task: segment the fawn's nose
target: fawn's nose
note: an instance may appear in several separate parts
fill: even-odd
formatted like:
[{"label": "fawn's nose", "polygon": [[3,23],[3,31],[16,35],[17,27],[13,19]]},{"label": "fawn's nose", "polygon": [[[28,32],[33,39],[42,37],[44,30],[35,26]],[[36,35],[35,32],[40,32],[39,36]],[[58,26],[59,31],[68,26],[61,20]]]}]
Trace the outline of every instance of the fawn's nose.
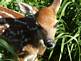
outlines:
[{"label": "fawn's nose", "polygon": [[55,45],[52,41],[54,40],[49,39],[48,38],[45,42],[46,47],[49,48],[54,48],[55,46]]}]

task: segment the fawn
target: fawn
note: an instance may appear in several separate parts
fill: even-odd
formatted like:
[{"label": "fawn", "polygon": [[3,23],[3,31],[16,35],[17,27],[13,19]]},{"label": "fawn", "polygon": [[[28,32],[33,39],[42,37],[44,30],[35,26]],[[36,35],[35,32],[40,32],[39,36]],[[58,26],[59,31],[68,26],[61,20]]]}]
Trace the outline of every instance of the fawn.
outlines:
[{"label": "fawn", "polygon": [[[54,48],[55,44],[53,43],[55,32],[56,34],[56,25],[57,21],[56,16],[59,9],[60,5],[62,1],[63,0],[54,0],[54,1],[50,6],[46,7],[43,8],[39,10],[28,5],[23,3],[18,3],[19,6],[21,11],[25,14],[28,13],[33,14],[29,16],[31,17],[25,16],[22,14],[12,10],[4,7],[2,6],[0,6],[0,25],[1,23],[0,28],[0,32],[2,36],[6,37],[10,40],[11,40],[10,42],[14,45],[19,56],[18,60],[21,61],[38,61],[37,56],[42,55],[43,55],[46,49],[46,47],[49,48]],[[33,15],[35,16],[32,16]]]}]

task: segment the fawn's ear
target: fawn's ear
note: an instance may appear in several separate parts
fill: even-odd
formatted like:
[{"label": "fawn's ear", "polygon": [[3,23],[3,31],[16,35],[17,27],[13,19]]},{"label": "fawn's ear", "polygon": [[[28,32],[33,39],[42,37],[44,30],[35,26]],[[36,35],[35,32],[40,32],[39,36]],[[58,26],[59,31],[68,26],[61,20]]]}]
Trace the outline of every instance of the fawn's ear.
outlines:
[{"label": "fawn's ear", "polygon": [[55,13],[57,13],[59,9],[62,2],[62,0],[54,0],[52,4],[52,5],[54,9]]},{"label": "fawn's ear", "polygon": [[34,14],[39,10],[35,7],[33,7],[25,3],[18,3],[18,5],[20,9],[25,15],[27,13]]}]

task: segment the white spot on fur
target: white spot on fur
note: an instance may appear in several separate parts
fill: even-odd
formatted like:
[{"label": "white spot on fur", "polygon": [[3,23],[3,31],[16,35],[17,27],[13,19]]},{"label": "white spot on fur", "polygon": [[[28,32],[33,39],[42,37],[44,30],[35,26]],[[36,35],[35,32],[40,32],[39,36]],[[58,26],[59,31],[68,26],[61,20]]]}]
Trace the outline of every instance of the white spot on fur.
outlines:
[{"label": "white spot on fur", "polygon": [[1,15],[0,18],[3,18]]},{"label": "white spot on fur", "polygon": [[3,24],[7,27],[5,28],[9,28],[11,26],[8,24]]},{"label": "white spot on fur", "polygon": [[[11,17],[12,18],[17,18],[15,17],[11,14],[8,13],[4,11],[0,11],[1,12]],[[0,17],[1,19],[2,17],[3,16]]]}]

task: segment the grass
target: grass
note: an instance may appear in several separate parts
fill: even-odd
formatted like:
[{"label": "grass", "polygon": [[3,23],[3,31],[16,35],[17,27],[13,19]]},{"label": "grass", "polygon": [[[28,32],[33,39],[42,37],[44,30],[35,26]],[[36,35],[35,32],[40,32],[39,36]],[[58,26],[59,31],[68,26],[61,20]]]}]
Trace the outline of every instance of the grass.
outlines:
[{"label": "grass", "polygon": [[[55,41],[56,40],[57,42],[55,48],[51,50],[46,50],[45,54],[44,55],[40,60],[41,61],[66,61],[64,60],[69,61],[81,61],[81,1],[79,0],[63,0],[61,7],[57,15],[58,23],[56,37]],[[30,0],[0,0],[0,4],[5,6],[14,10],[19,11],[18,7],[15,7],[15,4],[13,3],[18,2],[24,2],[29,4],[33,6],[36,6],[38,8],[44,7],[48,5],[53,1],[51,0],[32,0],[34,1]],[[8,61],[12,61],[13,60],[8,60],[9,59],[14,59],[10,56],[12,55],[13,56],[15,56],[14,53],[14,49],[13,51],[12,47],[8,46],[10,45],[8,44],[4,41],[6,40],[1,38],[0,41],[0,60],[2,61],[6,61],[6,58]],[[3,60],[4,56],[6,56],[4,52],[2,51],[6,51],[4,50],[8,51],[8,57],[5,58],[5,60]],[[4,44],[5,42],[7,44]],[[4,45],[4,48],[3,46]]]}]

